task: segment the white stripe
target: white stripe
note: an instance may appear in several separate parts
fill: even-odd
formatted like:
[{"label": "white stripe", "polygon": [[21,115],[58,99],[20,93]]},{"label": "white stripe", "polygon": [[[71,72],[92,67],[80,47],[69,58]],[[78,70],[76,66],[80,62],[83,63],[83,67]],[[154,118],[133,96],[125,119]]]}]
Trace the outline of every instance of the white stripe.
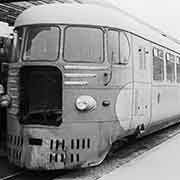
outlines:
[{"label": "white stripe", "polygon": [[63,67],[66,69],[73,69],[86,70],[103,70],[107,69],[107,67],[103,67],[93,66],[72,66],[68,65]]},{"label": "white stripe", "polygon": [[11,98],[15,99],[19,98],[17,96],[13,96],[12,94]]},{"label": "white stripe", "polygon": [[8,83],[17,83],[17,81],[15,80],[8,80]]},{"label": "white stripe", "polygon": [[14,88],[11,87],[8,89],[12,92],[13,91],[18,91],[18,88],[12,87]]},{"label": "white stripe", "polygon": [[64,85],[88,85],[88,82],[86,81],[66,81],[65,80]]},{"label": "white stripe", "polygon": [[9,72],[9,75],[11,76],[15,76],[19,73],[17,72]]},{"label": "white stripe", "polygon": [[63,75],[68,78],[77,78],[75,77],[79,78],[83,78],[84,76],[84,78],[91,77],[96,77],[96,74],[74,74],[68,73]]}]

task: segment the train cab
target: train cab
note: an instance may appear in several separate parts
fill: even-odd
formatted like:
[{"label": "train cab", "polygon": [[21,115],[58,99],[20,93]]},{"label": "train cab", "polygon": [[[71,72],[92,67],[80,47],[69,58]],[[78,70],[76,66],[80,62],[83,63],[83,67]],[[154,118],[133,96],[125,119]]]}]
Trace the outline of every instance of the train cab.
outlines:
[{"label": "train cab", "polygon": [[[178,67],[172,55],[168,55],[165,60],[164,53],[178,56],[180,50],[177,44],[149,26],[140,22],[118,9],[91,4],[65,4],[61,5],[53,4],[30,8],[26,10],[17,18],[15,25],[12,58],[8,71],[7,95],[4,100],[12,99],[7,111],[8,118],[7,125],[8,132],[7,141],[8,160],[16,165],[30,169],[44,169],[48,170],[57,169],[68,169],[76,167],[82,167],[95,166],[102,162],[110,149],[113,142],[135,134],[142,136],[173,123],[177,122],[180,112],[177,105],[170,113],[169,108],[176,102],[180,103],[179,87],[176,80],[179,73]],[[163,105],[169,101],[169,107]],[[167,112],[169,117],[164,121]],[[173,80],[171,85],[168,79]],[[163,49],[163,53],[158,49]]]}]

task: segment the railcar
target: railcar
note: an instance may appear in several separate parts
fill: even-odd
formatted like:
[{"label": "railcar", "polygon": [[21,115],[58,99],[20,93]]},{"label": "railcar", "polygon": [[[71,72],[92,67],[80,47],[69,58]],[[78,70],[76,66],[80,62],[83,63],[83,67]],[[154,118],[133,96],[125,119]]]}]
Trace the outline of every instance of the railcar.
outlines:
[{"label": "railcar", "polygon": [[180,49],[179,44],[160,32],[116,9],[90,4],[55,4],[34,7],[26,10],[18,17],[15,23],[13,51],[13,55],[8,72],[8,94],[11,98],[11,103],[8,109],[8,134],[7,149],[9,161],[18,166],[36,170],[41,169],[51,170],[56,169],[68,169],[77,167],[81,168],[100,164],[110,150],[112,143],[119,139],[134,136],[143,136],[175,123],[179,122],[180,112]]}]

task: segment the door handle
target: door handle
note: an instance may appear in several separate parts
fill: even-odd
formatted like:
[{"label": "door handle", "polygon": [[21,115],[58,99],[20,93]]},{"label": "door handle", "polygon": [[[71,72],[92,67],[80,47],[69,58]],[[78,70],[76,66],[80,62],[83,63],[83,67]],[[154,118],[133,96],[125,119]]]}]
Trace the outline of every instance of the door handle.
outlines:
[{"label": "door handle", "polygon": [[157,102],[159,105],[160,101],[160,93],[158,93],[157,98]]},{"label": "door handle", "polygon": [[110,82],[112,78],[112,73],[110,72],[104,72],[104,76],[103,74],[104,78],[103,76],[104,81],[104,85],[107,86]]}]

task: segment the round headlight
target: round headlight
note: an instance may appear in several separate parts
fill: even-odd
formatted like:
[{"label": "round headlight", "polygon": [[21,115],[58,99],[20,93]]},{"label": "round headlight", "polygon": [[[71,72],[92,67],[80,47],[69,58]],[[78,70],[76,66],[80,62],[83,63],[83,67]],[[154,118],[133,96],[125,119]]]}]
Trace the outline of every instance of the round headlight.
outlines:
[{"label": "round headlight", "polygon": [[88,111],[92,110],[96,108],[96,102],[94,98],[90,96],[84,96],[86,95],[82,96],[81,96],[77,98],[75,104],[76,108],[80,111]]}]

